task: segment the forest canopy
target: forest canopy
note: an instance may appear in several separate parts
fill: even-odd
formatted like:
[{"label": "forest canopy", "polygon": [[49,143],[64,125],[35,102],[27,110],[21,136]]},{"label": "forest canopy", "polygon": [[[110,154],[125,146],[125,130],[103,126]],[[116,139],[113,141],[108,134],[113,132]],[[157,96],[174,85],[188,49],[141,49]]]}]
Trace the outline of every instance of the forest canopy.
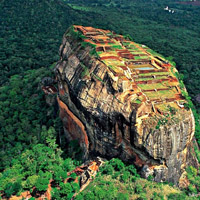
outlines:
[{"label": "forest canopy", "polygon": [[[66,178],[63,171],[65,167],[71,163],[70,171],[77,163],[77,155],[73,154],[74,160],[68,159],[72,154],[66,150],[69,145],[76,149],[76,144],[66,144],[63,138],[64,136],[61,123],[58,116],[58,110],[47,105],[44,93],[41,89],[41,80],[45,77],[53,77],[53,65],[59,58],[59,48],[64,33],[71,25],[75,24],[111,30],[117,33],[131,36],[135,42],[144,44],[174,62],[182,77],[191,98],[191,102],[196,124],[196,131],[195,135],[200,146],[200,126],[199,122],[200,104],[200,61],[199,57],[200,45],[200,23],[199,18],[200,6],[184,5],[172,0],[147,1],[143,0],[132,1],[124,0],[64,0],[2,0],[0,5],[0,118],[0,190],[5,192],[6,198],[27,189],[31,189],[34,184],[40,190],[45,190],[48,182],[53,177],[57,180]],[[131,172],[128,166],[124,166],[122,170],[127,171],[123,177],[118,173],[101,171],[100,173],[109,174],[128,184],[139,178],[136,172]],[[191,183],[199,184],[197,172],[192,169],[188,169],[190,175]],[[76,186],[62,185],[63,188],[67,187],[70,192],[76,192]],[[185,194],[172,194],[168,199],[178,198],[183,198]],[[45,151],[49,156],[45,164],[40,164],[44,156]],[[91,197],[95,191],[91,189],[91,193],[84,192],[82,197]],[[200,192],[191,186],[188,194]],[[122,196],[116,198],[129,199],[128,194],[118,194]],[[31,164],[25,161],[31,157],[36,161]],[[144,190],[142,188],[135,185],[134,191]],[[99,178],[96,183],[104,181]],[[62,192],[57,195],[55,189],[55,195],[62,196]],[[137,198],[145,199],[145,195]],[[198,148],[196,152],[200,158]],[[48,181],[41,182],[41,178]],[[57,157],[53,161],[52,156]],[[101,192],[99,187],[98,196]],[[61,175],[57,175],[58,170]],[[112,165],[111,161],[108,166]],[[114,187],[111,183],[110,187]]]}]

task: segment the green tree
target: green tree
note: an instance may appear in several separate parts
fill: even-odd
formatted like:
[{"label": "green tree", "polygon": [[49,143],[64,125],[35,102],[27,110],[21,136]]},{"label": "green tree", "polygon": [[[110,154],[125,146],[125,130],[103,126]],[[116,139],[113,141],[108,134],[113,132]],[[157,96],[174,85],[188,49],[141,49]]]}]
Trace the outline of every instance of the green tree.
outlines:
[{"label": "green tree", "polygon": [[52,177],[51,173],[47,172],[43,173],[45,172],[40,171],[38,175],[38,177],[35,184],[36,189],[41,192],[44,191],[46,191],[48,187],[49,182]]}]

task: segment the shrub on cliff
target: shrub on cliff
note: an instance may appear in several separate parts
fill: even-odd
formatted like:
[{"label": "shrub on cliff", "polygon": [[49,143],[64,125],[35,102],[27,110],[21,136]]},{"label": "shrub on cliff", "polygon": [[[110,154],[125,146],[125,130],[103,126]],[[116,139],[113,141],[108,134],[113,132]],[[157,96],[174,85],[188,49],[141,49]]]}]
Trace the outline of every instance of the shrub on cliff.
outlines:
[{"label": "shrub on cliff", "polygon": [[105,163],[104,167],[100,169],[101,173],[103,174],[112,175],[114,172],[114,168],[112,166],[112,164],[111,166],[108,162],[106,163]]},{"label": "shrub on cliff", "polygon": [[[125,169],[125,165],[124,164],[121,160],[117,158],[114,158],[109,161],[105,163],[104,167],[100,169],[101,173],[109,175],[113,175],[113,179],[114,177],[118,177],[123,170]],[[129,169],[127,167],[127,171],[130,170],[131,173],[134,174],[137,172],[133,170],[135,170],[133,166],[133,168],[130,167]]]},{"label": "shrub on cliff", "polygon": [[187,175],[188,179],[190,182],[189,186],[188,187],[188,193],[191,194],[196,194],[200,192],[200,172],[198,171],[197,170],[197,169],[192,166],[190,166],[185,170],[187,171]]},{"label": "shrub on cliff", "polygon": [[114,158],[109,161],[111,162],[109,162],[114,169],[115,171],[119,171],[123,170],[125,166],[123,162],[119,159],[118,158]]}]

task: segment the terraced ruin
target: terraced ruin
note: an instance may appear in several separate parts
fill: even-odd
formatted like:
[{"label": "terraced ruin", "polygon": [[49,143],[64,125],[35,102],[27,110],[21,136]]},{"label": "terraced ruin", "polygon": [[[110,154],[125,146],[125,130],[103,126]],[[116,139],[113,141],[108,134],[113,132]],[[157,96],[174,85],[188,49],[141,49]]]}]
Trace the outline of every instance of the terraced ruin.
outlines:
[{"label": "terraced ruin", "polygon": [[[99,59],[109,70],[113,75],[113,79],[118,85],[122,84],[128,89],[124,97],[115,97],[124,103],[127,99],[130,99],[132,103],[140,104],[143,102],[152,106],[152,113],[164,113],[168,105],[178,109],[179,108],[183,108],[184,100],[179,86],[179,82],[175,74],[178,71],[170,63],[147,47],[126,39],[120,35],[114,34],[110,31],[106,31],[89,27],[75,26],[75,30],[86,37],[83,41],[95,46]],[[99,70],[95,75],[98,80],[103,80],[105,68]],[[92,76],[93,71],[87,68],[85,76]]]},{"label": "terraced ruin", "polygon": [[191,141],[193,137],[195,128],[193,115],[191,111],[187,106],[187,102],[185,99],[186,90],[182,82],[178,80],[178,73],[175,67],[171,63],[161,56],[144,45],[138,44],[123,36],[107,30],[97,29],[91,27],[73,26],[64,34],[63,42],[60,48],[60,59],[55,68],[56,78],[58,82],[58,102],[67,140],[78,140],[86,159],[92,155],[100,155],[107,158],[118,157],[128,162],[133,163],[140,169],[143,176],[153,175],[155,181],[170,181],[177,183],[183,175],[188,162],[197,163],[196,158],[191,155],[191,149],[193,149]]}]

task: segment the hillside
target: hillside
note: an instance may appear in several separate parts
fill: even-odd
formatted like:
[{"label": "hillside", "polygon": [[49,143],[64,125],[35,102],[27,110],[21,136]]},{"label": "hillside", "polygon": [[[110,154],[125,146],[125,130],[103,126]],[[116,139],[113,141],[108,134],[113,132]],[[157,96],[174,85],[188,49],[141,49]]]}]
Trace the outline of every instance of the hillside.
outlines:
[{"label": "hillside", "polygon": [[[31,69],[35,69],[39,68],[43,66],[47,66],[51,63],[56,61],[56,48],[59,43],[59,37],[61,34],[58,28],[62,29],[62,19],[57,14],[55,17],[54,13],[63,13],[64,9],[58,5],[54,3],[49,5],[46,1],[11,1],[2,1],[0,5],[1,20],[0,23],[0,33],[1,43],[0,47],[1,57],[1,67],[0,65],[1,73],[1,84],[5,83],[11,75],[16,74],[23,74],[24,71]],[[69,21],[66,17],[65,21],[66,27],[69,25]],[[71,9],[66,8],[67,13],[68,13],[70,17]]]},{"label": "hillside", "polygon": [[62,4],[62,1],[30,0],[21,1],[21,0],[16,1],[6,0],[2,0],[0,6],[0,11],[1,15],[0,24],[0,56],[1,63],[0,68],[1,84],[5,83],[12,74],[23,74],[24,71],[32,69],[37,69],[41,67],[48,66],[57,60],[57,55],[60,39],[65,29],[75,21],[78,16],[83,16],[66,5]]}]

